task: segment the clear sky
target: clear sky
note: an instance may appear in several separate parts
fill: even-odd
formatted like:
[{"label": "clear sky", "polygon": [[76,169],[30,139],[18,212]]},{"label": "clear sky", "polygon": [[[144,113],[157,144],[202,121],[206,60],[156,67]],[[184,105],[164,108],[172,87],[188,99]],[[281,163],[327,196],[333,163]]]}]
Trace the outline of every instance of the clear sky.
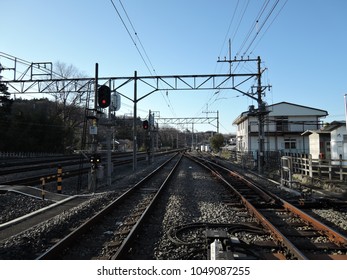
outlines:
[{"label": "clear sky", "polygon": [[[156,75],[204,74],[225,73],[229,71],[227,63],[217,63],[218,57],[228,56],[228,39],[232,41],[232,56],[255,58],[260,55],[263,69],[267,69],[262,76],[263,85],[272,85],[271,90],[266,92],[264,100],[269,104],[285,101],[328,111],[326,121],[345,120],[344,96],[347,92],[347,1],[343,0],[160,0],[30,0],[1,0],[0,51],[31,62],[51,61],[71,64],[88,77],[94,77],[95,62],[99,64],[99,77],[122,77],[133,76],[135,69],[139,76]],[[225,90],[217,93],[213,91],[183,92],[171,91],[167,93],[156,92],[138,103],[138,115],[144,119],[150,110],[160,112],[160,117],[205,117],[204,111],[219,111],[221,133],[231,133],[237,131],[232,123],[238,115],[247,110],[249,105],[256,105],[255,101],[235,91]],[[123,98],[122,106],[117,115],[132,114],[132,103]],[[251,70],[256,71],[256,65],[251,63],[236,66],[233,73],[241,73]],[[196,131],[215,130],[212,125],[195,125]],[[250,84],[245,84],[243,90],[247,92],[257,82],[252,80]],[[123,92],[131,97],[133,92]],[[5,66],[6,62],[0,58],[0,62]],[[121,20],[113,4],[121,15]],[[141,53],[135,47],[134,40]]]}]

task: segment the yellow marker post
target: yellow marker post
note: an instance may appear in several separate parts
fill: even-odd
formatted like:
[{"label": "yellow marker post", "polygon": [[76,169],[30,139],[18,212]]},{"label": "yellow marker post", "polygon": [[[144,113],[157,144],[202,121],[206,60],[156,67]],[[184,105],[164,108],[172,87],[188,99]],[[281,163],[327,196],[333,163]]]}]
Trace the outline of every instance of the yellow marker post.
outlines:
[{"label": "yellow marker post", "polygon": [[57,193],[62,193],[62,168],[59,164],[57,172]]},{"label": "yellow marker post", "polygon": [[42,191],[41,189],[42,200],[45,200],[45,179],[44,177],[40,178],[41,182]]}]

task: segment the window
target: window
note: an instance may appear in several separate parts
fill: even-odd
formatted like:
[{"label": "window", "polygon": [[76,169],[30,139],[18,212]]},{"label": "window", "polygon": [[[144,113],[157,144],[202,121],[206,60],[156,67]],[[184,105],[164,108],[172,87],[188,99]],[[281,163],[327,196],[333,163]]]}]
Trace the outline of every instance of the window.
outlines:
[{"label": "window", "polygon": [[296,149],[296,139],[286,138],[288,139],[284,139],[285,150],[286,149],[290,150],[292,149]]},{"label": "window", "polygon": [[276,131],[281,132],[285,132],[289,131],[288,118],[289,117],[276,117],[275,119],[276,127]]}]

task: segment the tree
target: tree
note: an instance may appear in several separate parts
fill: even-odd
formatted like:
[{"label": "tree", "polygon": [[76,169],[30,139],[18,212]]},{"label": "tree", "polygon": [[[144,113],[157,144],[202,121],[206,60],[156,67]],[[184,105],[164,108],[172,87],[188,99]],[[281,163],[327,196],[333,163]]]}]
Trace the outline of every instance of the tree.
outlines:
[{"label": "tree", "polygon": [[56,103],[56,113],[61,119],[64,127],[63,146],[67,149],[71,149],[77,147],[77,142],[81,139],[82,131],[82,124],[84,120],[84,111],[82,108],[86,106],[87,93],[84,91],[80,92],[76,91],[76,85],[73,83],[67,83],[63,78],[78,78],[84,76],[72,65],[67,65],[61,62],[56,62],[54,66],[54,78],[61,79],[60,84],[58,87],[61,90],[58,90],[51,85],[47,85],[51,96],[53,96]]},{"label": "tree", "polygon": [[8,115],[7,126],[7,130],[2,132],[1,150],[15,152],[43,152],[60,153],[64,152],[63,140],[64,131],[61,119],[56,115],[55,110],[56,106],[55,103],[46,99],[38,99],[24,100],[18,99],[13,101],[10,115]]},{"label": "tree", "polygon": [[176,129],[169,126],[165,126],[161,128],[159,132],[159,137],[161,144],[162,147],[167,147],[176,148],[177,138],[180,132],[180,131]]},{"label": "tree", "polygon": [[214,135],[214,136],[210,138],[210,143],[212,148],[215,152],[219,152],[220,148],[224,145],[224,136],[221,134],[218,133]]},{"label": "tree", "polygon": [[[9,119],[10,117],[13,100],[9,99],[10,94],[8,92],[8,88],[5,84],[1,82],[1,75],[0,77],[0,128],[2,141],[0,141],[0,150],[4,150],[5,142],[6,140],[4,136],[6,135],[8,130],[9,124]],[[1,73],[1,69],[0,67],[0,71]],[[0,66],[1,68],[1,63]]]}]

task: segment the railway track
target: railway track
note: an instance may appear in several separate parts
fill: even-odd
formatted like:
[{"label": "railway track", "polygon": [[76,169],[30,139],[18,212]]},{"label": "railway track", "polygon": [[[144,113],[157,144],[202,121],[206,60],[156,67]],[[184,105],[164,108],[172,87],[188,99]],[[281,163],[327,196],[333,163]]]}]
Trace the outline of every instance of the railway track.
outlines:
[{"label": "railway track", "polygon": [[[87,238],[96,239],[101,238],[97,243],[101,243],[108,242],[108,247],[111,250],[107,253],[108,259],[119,259],[129,248],[132,239],[136,233],[139,226],[143,221],[146,215],[155,203],[160,193],[164,188],[178,164],[182,156],[175,154],[151,173],[109,204],[95,215],[62,239],[36,259],[58,259],[62,258],[73,259],[73,254],[74,250],[81,251],[81,248],[75,249],[70,245],[74,242],[76,246],[86,247],[86,251],[91,249]],[[105,228],[108,228],[108,232],[116,231],[116,239],[112,241],[100,237],[105,236]],[[126,217],[124,221],[118,217]],[[65,253],[67,248],[69,248],[69,252]],[[80,241],[76,245],[76,240]]]},{"label": "railway track", "polygon": [[[80,164],[79,156],[69,156],[67,157],[60,157],[54,160],[50,159],[35,161],[3,163],[1,166],[0,174],[4,179],[0,180],[0,184],[5,185],[20,185],[37,186],[41,184],[41,179],[45,178],[46,184],[57,179],[57,170],[58,166],[62,167],[64,172],[61,174],[65,178],[70,178],[78,176],[81,174],[87,174],[90,170],[90,162],[86,158],[83,162],[87,167],[80,168],[79,164]],[[132,153],[112,154],[112,163],[114,167],[127,164],[131,164],[133,161]],[[147,157],[146,153],[142,152],[138,153],[137,160],[140,161],[145,161]],[[13,174],[16,176],[11,179],[6,179],[7,176]],[[158,153],[155,155],[163,155],[171,152],[164,152]],[[33,173],[39,174],[34,176]],[[105,158],[102,162],[106,162]]]},{"label": "railway track", "polygon": [[263,189],[245,178],[239,174],[215,163],[208,160],[194,157],[196,158],[190,158],[200,164],[210,171],[227,185],[239,198],[242,203],[248,210],[271,235],[278,246],[278,250],[277,257],[285,259],[347,259],[347,237],[331,228],[278,196]]},{"label": "railway track", "polygon": [[[340,233],[334,231],[298,208],[299,204],[295,206],[255,184],[241,175],[213,162],[190,156],[184,155],[179,163],[168,160],[154,171],[139,182],[131,186],[126,184],[107,196],[113,200],[105,200],[101,203],[89,202],[75,214],[73,225],[63,217],[56,217],[62,223],[58,226],[65,229],[58,233],[53,229],[52,233],[47,231],[54,222],[49,221],[39,230],[43,234],[46,244],[37,243],[31,255],[25,254],[23,258],[52,259],[208,259],[213,257],[212,248],[216,249],[218,239],[227,244],[228,252],[219,256],[225,259],[346,259],[345,237]],[[81,218],[80,214],[88,212],[94,214]],[[31,234],[24,236],[25,240],[31,240]],[[46,237],[47,235],[54,236],[51,242]],[[93,207],[94,211],[86,210]],[[167,179],[170,173],[172,179]],[[151,202],[155,197],[157,202]],[[42,248],[38,252],[35,248]],[[173,172],[174,165],[177,170]],[[166,183],[170,184],[165,188]]]}]

